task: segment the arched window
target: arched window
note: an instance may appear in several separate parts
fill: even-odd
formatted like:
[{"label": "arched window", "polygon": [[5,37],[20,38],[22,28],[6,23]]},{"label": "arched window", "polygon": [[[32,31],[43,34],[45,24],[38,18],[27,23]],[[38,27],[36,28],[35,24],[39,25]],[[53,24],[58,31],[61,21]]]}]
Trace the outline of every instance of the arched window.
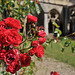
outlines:
[{"label": "arched window", "polygon": [[55,29],[55,27],[52,23],[52,21],[55,21],[59,26],[60,22],[60,13],[55,9],[53,9],[49,11],[48,16],[48,31],[49,33],[53,33]]},{"label": "arched window", "polygon": [[71,33],[75,32],[75,10],[73,10],[71,11],[70,20],[70,33]]}]

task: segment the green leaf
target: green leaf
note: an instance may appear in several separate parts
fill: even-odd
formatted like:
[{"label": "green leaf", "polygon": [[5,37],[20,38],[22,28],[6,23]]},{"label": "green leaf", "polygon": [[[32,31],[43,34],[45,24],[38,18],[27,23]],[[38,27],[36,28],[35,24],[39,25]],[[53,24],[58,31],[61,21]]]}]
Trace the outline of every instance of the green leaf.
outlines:
[{"label": "green leaf", "polygon": [[2,70],[1,75],[10,75],[10,73],[5,71],[3,71]]},{"label": "green leaf", "polygon": [[64,52],[64,47],[63,48],[62,46],[61,51]]},{"label": "green leaf", "polygon": [[59,25],[53,21],[52,20],[52,24],[56,26],[58,29],[59,27]]},{"label": "green leaf", "polygon": [[60,36],[62,33],[60,29],[56,28],[54,33],[57,35],[54,37],[58,37],[56,38],[60,37]]},{"label": "green leaf", "polygon": [[59,28],[58,24],[53,21],[52,20],[52,24],[56,26],[58,28]]},{"label": "green leaf", "polygon": [[64,45],[66,47],[67,47],[72,43],[70,41],[66,41]]},{"label": "green leaf", "polygon": [[72,54],[73,52],[74,54],[75,46],[71,46],[72,52]]},{"label": "green leaf", "polygon": [[40,14],[41,11],[39,5],[37,4],[35,4],[35,6],[37,14]]},{"label": "green leaf", "polygon": [[2,14],[4,11],[2,8],[1,10],[0,10]]}]

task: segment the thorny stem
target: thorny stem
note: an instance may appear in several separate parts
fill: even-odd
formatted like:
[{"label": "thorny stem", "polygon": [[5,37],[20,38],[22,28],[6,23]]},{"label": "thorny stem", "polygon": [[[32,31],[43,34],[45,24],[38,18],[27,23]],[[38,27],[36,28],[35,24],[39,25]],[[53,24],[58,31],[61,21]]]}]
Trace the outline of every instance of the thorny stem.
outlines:
[{"label": "thorny stem", "polygon": [[[29,38],[26,36],[26,39],[21,43],[20,44],[20,45],[26,42],[27,40],[28,42],[31,38],[35,37],[35,33],[33,36]],[[29,33],[32,29],[32,28],[27,32],[27,36]]]},{"label": "thorny stem", "polygon": [[21,49],[18,51],[30,49],[32,47],[30,46],[31,47]]},{"label": "thorny stem", "polygon": [[75,34],[75,32],[72,32],[74,33],[64,36],[67,37]]}]

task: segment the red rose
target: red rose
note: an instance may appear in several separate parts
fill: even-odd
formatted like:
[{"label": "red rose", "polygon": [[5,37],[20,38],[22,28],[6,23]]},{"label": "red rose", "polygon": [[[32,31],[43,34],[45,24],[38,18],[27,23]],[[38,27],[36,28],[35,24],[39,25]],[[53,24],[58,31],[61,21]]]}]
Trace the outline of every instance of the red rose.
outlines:
[{"label": "red rose", "polygon": [[29,15],[27,17],[28,22],[36,23],[35,22],[37,21],[37,17]]},{"label": "red rose", "polygon": [[39,58],[43,57],[44,53],[44,49],[42,45],[40,45],[36,47],[36,51],[35,55],[39,57]]},{"label": "red rose", "polygon": [[4,59],[4,55],[6,52],[6,50],[1,50],[0,53],[0,60]]},{"label": "red rose", "polygon": [[3,22],[5,21],[0,21],[0,27],[8,28],[7,27],[7,25]]},{"label": "red rose", "polygon": [[56,72],[54,72],[54,75],[61,75]]},{"label": "red rose", "polygon": [[36,48],[32,48],[29,52],[29,53],[32,57],[35,53],[36,51]]},{"label": "red rose", "polygon": [[8,50],[5,54],[4,59],[7,65],[9,65],[13,62],[18,60],[18,50],[16,48],[15,50],[11,49],[12,50]]},{"label": "red rose", "polygon": [[21,63],[22,68],[23,67],[26,67],[30,65],[31,61],[31,57],[29,55],[25,54],[22,54],[21,52],[19,59]]},{"label": "red rose", "polygon": [[40,37],[39,40],[40,44],[44,44],[42,43],[46,42],[46,38],[44,38]]},{"label": "red rose", "polygon": [[39,31],[38,34],[39,37],[45,37],[46,35],[46,33],[42,30],[43,31]]},{"label": "red rose", "polygon": [[9,17],[5,19],[4,20],[7,25],[7,26],[12,27],[17,29],[21,29],[22,28],[21,25],[20,21],[11,17]]},{"label": "red rose", "polygon": [[39,44],[40,43],[36,40],[34,41],[33,41],[31,45],[34,47],[34,46],[38,46]]},{"label": "red rose", "polygon": [[6,70],[8,72],[12,73],[12,74],[16,73],[16,70],[17,72],[20,68],[19,61],[16,61],[12,63],[11,64],[10,66],[9,64]]},{"label": "red rose", "polygon": [[8,46],[11,44],[15,46],[19,46],[19,45],[22,41],[22,37],[18,32],[17,30],[13,29],[9,29],[4,32],[5,36],[3,40],[3,45]]},{"label": "red rose", "polygon": [[52,70],[51,75],[61,75],[56,72],[53,72]]},{"label": "red rose", "polygon": [[53,70],[50,74],[50,75],[54,75],[54,74]]}]

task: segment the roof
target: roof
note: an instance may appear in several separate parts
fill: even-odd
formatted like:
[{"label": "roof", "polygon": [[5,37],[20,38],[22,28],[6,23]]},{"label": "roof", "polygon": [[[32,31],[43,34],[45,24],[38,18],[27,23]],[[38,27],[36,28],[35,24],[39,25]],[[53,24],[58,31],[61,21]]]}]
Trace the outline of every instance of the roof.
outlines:
[{"label": "roof", "polygon": [[38,0],[39,2],[50,3],[61,5],[64,5],[71,6],[75,4],[75,0]]}]

